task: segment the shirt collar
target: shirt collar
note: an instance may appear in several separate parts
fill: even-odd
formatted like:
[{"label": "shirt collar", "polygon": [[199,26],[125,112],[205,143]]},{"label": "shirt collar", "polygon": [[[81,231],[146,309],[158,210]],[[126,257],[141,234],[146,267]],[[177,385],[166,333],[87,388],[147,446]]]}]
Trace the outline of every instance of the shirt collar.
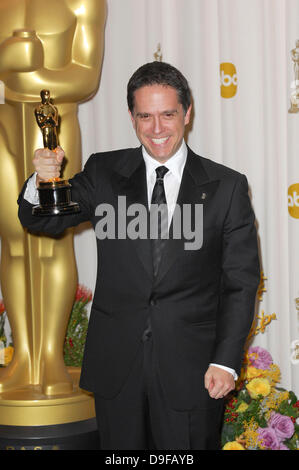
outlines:
[{"label": "shirt collar", "polygon": [[[171,173],[180,181],[181,181],[182,176],[187,157],[188,151],[186,143],[185,144],[184,138],[180,147],[176,153],[170,158],[165,162],[164,166],[168,168]],[[155,171],[156,168],[162,164],[149,155],[144,146],[142,146],[142,152],[145,163],[146,169],[147,179],[149,179]]]}]

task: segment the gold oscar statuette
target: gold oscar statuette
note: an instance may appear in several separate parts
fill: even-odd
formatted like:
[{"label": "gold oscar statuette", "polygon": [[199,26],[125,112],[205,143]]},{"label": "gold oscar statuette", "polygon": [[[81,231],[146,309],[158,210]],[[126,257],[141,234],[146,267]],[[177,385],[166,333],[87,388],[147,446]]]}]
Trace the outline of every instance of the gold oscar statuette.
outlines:
[{"label": "gold oscar statuette", "polygon": [[[32,210],[33,215],[41,216],[58,215],[73,214],[80,211],[79,204],[71,201],[71,186],[68,180],[63,180],[60,178],[55,178],[48,181],[44,181],[39,183],[38,189],[40,205],[34,207]],[[43,141],[44,147],[54,151],[58,145],[58,137],[57,133],[58,121],[58,109],[50,101],[50,91],[43,89],[40,94],[42,102],[35,110],[35,115],[37,123],[41,130],[43,137]]]},{"label": "gold oscar statuette", "polygon": [[[57,134],[59,121],[59,143],[67,156],[62,178],[66,182],[82,169],[81,148],[81,133],[78,117],[78,106],[95,95],[99,85],[104,47],[104,35],[107,10],[106,0],[0,0],[0,83],[4,88],[4,103],[0,105],[0,204],[1,222],[0,226],[1,248],[0,273],[1,292],[11,330],[14,350],[12,359],[7,366],[0,368],[0,450],[9,446],[27,449],[27,441],[32,438],[39,447],[41,436],[38,432],[48,427],[55,444],[60,446],[61,428],[70,436],[66,446],[79,445],[73,435],[83,435],[81,426],[94,425],[95,411],[93,396],[79,388],[80,367],[65,367],[63,352],[65,335],[78,283],[78,275],[74,247],[74,227],[69,228],[57,238],[24,229],[18,217],[18,198],[24,183],[34,171],[33,158],[35,150],[44,146],[55,149],[58,144]],[[53,205],[58,207],[54,198],[61,196],[61,184],[50,182]],[[43,94],[41,103],[41,90],[50,90],[51,95]],[[22,429],[26,434],[19,439]],[[38,110],[43,105],[44,111]]]},{"label": "gold oscar statuette", "polygon": [[154,54],[154,59],[158,62],[162,62],[162,57],[163,59],[161,48],[161,44],[159,43],[157,47],[157,49],[155,53]]},{"label": "gold oscar statuette", "polygon": [[291,85],[291,89],[292,89],[290,96],[291,106],[289,110],[289,113],[298,113],[299,111],[299,40],[296,41],[296,46],[295,48],[291,50],[291,57],[294,63],[293,68],[294,66],[294,78],[295,78]]},{"label": "gold oscar statuette", "polygon": [[155,61],[159,61],[161,62],[163,57],[162,54],[161,48],[161,44],[159,42],[157,46],[157,51],[153,54]]}]

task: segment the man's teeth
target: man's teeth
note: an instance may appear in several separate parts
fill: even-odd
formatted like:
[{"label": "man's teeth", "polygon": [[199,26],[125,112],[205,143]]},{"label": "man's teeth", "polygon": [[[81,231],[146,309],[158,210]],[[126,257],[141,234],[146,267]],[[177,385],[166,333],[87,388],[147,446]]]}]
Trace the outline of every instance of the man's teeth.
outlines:
[{"label": "man's teeth", "polygon": [[168,139],[168,137],[164,137],[166,138],[155,139],[155,138],[150,139],[154,142],[153,143],[157,144],[161,144],[165,143]]}]

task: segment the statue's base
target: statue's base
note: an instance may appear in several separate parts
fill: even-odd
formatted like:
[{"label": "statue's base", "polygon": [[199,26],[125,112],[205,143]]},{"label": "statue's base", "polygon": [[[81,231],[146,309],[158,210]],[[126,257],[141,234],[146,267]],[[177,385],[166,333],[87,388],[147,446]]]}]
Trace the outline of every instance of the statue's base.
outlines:
[{"label": "statue's base", "polygon": [[66,180],[61,180],[57,181],[41,182],[40,181],[38,189],[40,205],[34,206],[32,210],[32,214],[36,216],[68,215],[73,214],[80,212],[80,207],[78,203],[71,201],[71,184]]},{"label": "statue's base", "polygon": [[92,394],[79,389],[80,368],[67,368],[72,378],[73,384],[73,393],[59,396],[47,396],[41,392],[41,387],[33,385],[8,391],[0,394],[0,450],[9,449],[26,449],[30,450],[39,448],[47,450],[56,448],[60,450],[75,449],[98,449],[98,435],[95,414],[94,400]]},{"label": "statue's base", "polygon": [[96,419],[94,418],[89,420],[50,426],[0,426],[0,451],[3,450],[99,450],[99,442]]},{"label": "statue's base", "polygon": [[64,215],[69,215],[74,214],[80,212],[80,208],[78,204],[78,203],[71,202],[67,205],[63,206],[54,206],[56,205],[50,206],[34,206],[32,210],[32,214],[38,216],[43,216]]}]

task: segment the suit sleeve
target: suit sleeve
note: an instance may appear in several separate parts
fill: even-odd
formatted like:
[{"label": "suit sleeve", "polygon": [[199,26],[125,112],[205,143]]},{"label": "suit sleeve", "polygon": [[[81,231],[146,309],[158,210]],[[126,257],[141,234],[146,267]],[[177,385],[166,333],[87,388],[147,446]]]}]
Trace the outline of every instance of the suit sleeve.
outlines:
[{"label": "suit sleeve", "polygon": [[30,231],[35,232],[39,232],[51,235],[60,235],[67,228],[78,225],[82,222],[90,220],[94,216],[95,194],[95,189],[96,159],[96,155],[92,155],[86,163],[83,171],[79,173],[69,180],[72,187],[71,190],[72,200],[79,203],[80,208],[80,212],[76,214],[70,215],[38,216],[32,215],[32,208],[35,206],[24,199],[24,195],[28,179],[24,185],[17,201],[19,205],[18,215],[22,225]]},{"label": "suit sleeve", "polygon": [[221,291],[219,309],[217,321],[216,348],[212,362],[232,368],[239,374],[243,355],[243,348],[254,318],[255,300],[260,278],[260,270],[258,254],[257,237],[255,225],[255,218],[248,194],[248,184],[245,176],[241,175],[236,183],[230,202],[230,206],[225,218],[223,237]]}]

